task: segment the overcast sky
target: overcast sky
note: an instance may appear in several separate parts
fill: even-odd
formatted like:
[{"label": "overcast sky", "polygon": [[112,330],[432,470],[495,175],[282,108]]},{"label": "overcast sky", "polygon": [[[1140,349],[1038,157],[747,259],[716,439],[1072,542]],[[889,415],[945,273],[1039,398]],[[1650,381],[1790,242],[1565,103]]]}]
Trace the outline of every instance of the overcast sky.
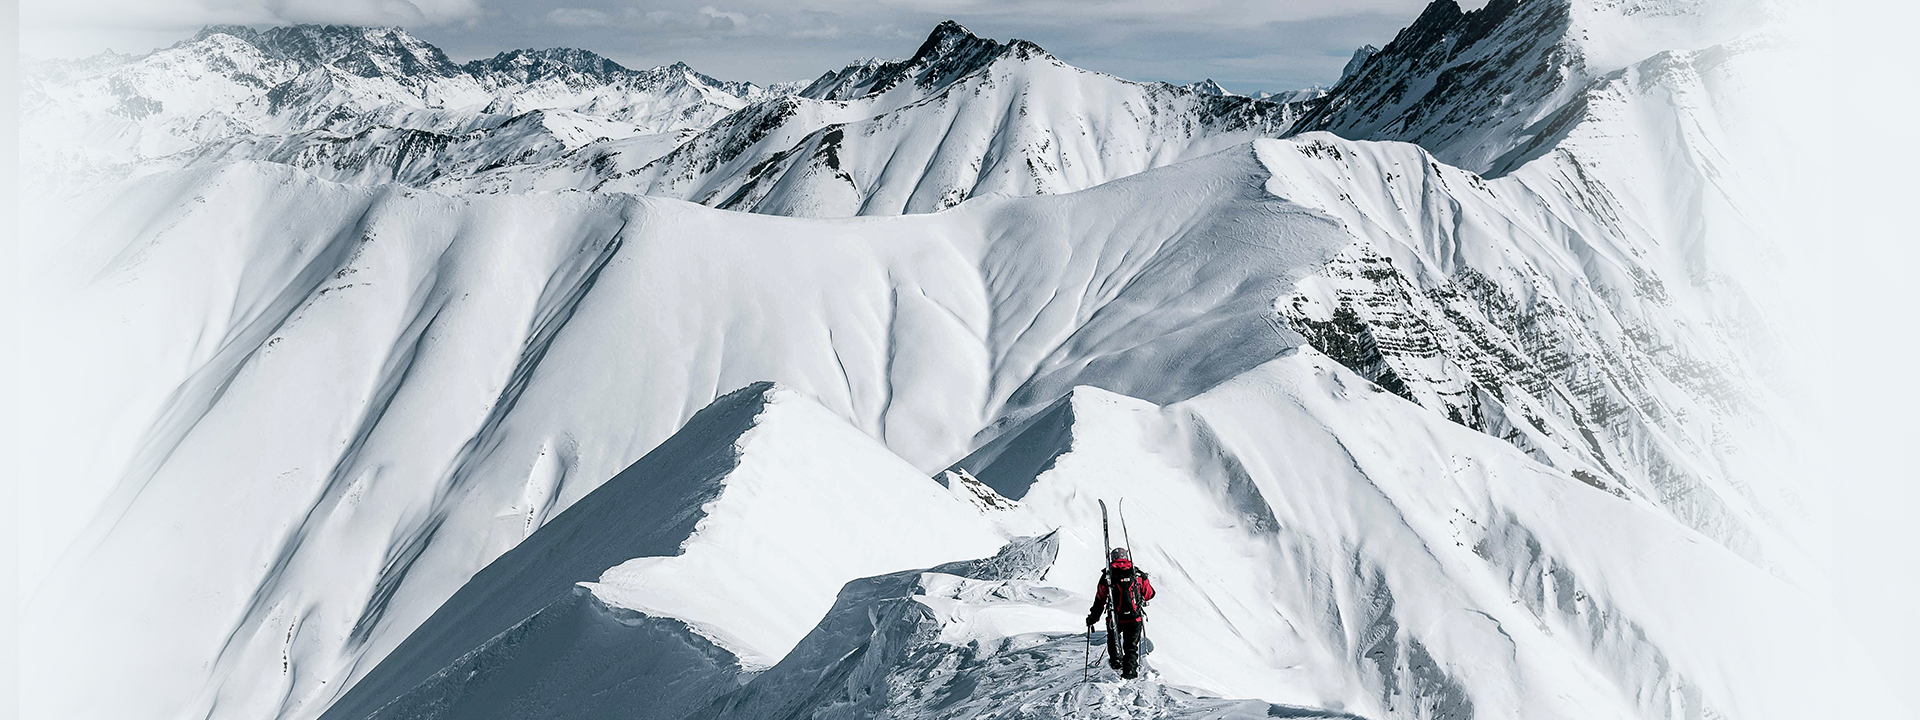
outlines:
[{"label": "overcast sky", "polygon": [[712,4],[635,0],[22,0],[21,49],[35,57],[90,55],[108,47],[121,52],[142,52],[180,40],[202,25],[223,22],[260,25],[306,22],[401,25],[462,61],[513,48],[583,47],[639,68],[682,60],[713,76],[762,82],[808,79],[862,57],[894,58],[909,55],[938,21],[953,18],[985,37],[1031,39],[1071,64],[1132,79],[1186,83],[1210,77],[1236,92],[1276,91],[1332,82],[1357,46],[1386,43],[1426,5],[1425,0],[1203,0],[1179,3],[1145,0],[713,0]]}]

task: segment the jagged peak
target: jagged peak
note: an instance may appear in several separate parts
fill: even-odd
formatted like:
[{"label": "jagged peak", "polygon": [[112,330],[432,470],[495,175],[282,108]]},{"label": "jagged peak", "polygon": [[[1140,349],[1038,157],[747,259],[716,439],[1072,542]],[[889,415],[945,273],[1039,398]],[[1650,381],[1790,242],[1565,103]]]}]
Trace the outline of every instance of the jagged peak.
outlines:
[{"label": "jagged peak", "polygon": [[1192,83],[1182,86],[1187,89],[1200,94],[1219,96],[1236,95],[1227,90],[1212,79],[1208,78],[1198,82]]},{"label": "jagged peak", "polygon": [[241,25],[216,24],[205,26],[190,39],[174,46],[179,47],[200,43],[218,35],[233,37],[246,42],[268,55],[310,69],[330,64],[363,77],[392,73],[409,75],[428,74],[445,76],[460,73],[461,69],[437,47],[414,36],[402,27],[323,24],[300,24],[269,27],[263,30]]},{"label": "jagged peak", "polygon": [[928,43],[955,41],[961,41],[967,39],[981,39],[964,26],[956,21],[949,19],[938,23],[929,34]]},{"label": "jagged peak", "polygon": [[1465,12],[1455,0],[1435,0],[1390,42],[1372,53],[1357,52],[1337,85],[1323,98],[1313,101],[1291,131],[1327,130],[1352,139],[1393,140],[1419,143],[1448,163],[1483,173],[1494,171],[1494,161],[1512,149],[1513,138],[1538,135],[1525,127],[1551,115],[1572,97],[1589,77],[1582,52],[1572,35],[1570,0],[1491,0],[1483,7]]},{"label": "jagged peak", "polygon": [[1366,62],[1379,52],[1379,48],[1368,43],[1359,48],[1354,52],[1349,61],[1343,68],[1339,79],[1336,84],[1358,74]]},{"label": "jagged peak", "polygon": [[904,60],[876,63],[856,63],[823,75],[799,94],[815,99],[847,101],[882,94],[909,80],[924,89],[935,90],[990,65],[996,60],[1009,55],[1022,60],[1048,56],[1044,49],[1031,42],[1017,39],[1004,43],[976,35],[956,21],[948,20],[937,24],[913,55]]},{"label": "jagged peak", "polygon": [[588,50],[573,48],[551,48],[547,49],[518,49],[501,52],[490,58],[471,61],[462,66],[473,75],[503,74],[521,81],[526,81],[548,74],[566,71],[578,72],[604,79],[634,72],[610,59]]},{"label": "jagged peak", "polygon": [[1448,22],[1464,14],[1464,10],[1460,6],[1456,0],[1435,0],[1424,7],[1421,13],[1409,27],[1423,23]]},{"label": "jagged peak", "polygon": [[995,52],[1006,46],[991,39],[979,37],[955,21],[947,20],[937,25],[918,49],[904,64],[911,66],[933,64],[964,55],[978,54],[982,51]]}]

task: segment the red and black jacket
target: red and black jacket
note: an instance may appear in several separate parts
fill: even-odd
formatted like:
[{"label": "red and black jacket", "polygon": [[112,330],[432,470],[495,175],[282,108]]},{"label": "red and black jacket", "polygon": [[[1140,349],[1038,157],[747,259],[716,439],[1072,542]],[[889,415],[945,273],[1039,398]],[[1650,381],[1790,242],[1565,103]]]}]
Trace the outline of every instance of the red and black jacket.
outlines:
[{"label": "red and black jacket", "polygon": [[1089,619],[1096,619],[1105,611],[1109,597],[1109,588],[1113,587],[1115,619],[1121,623],[1137,623],[1145,620],[1144,605],[1155,596],[1148,573],[1136,569],[1129,558],[1117,558],[1102,574],[1089,615]]}]

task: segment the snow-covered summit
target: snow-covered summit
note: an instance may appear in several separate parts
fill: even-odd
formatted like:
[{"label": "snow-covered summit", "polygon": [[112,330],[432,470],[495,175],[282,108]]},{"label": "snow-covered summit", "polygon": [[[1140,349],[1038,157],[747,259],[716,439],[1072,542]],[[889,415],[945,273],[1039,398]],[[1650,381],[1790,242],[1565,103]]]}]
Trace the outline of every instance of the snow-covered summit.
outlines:
[{"label": "snow-covered summit", "polygon": [[[979,195],[1030,195],[1069,192],[1260,137],[1282,134],[1300,105],[1236,96],[1212,95],[1162,83],[1136,83],[1067,65],[1035,45],[1017,40],[1005,43],[980,38],[951,22],[936,28],[912,58],[895,62],[858,64],[824,77],[798,96],[775,98],[741,110],[661,157],[630,159],[616,148],[586,150],[541,172],[573,182],[590,171],[603,177],[592,189],[672,196],[723,208],[774,214],[822,217],[934,212]],[[550,187],[552,182],[516,170],[477,180],[476,185]]]},{"label": "snow-covered summit", "polygon": [[239,25],[211,25],[205,27],[188,40],[175,44],[173,48],[189,48],[216,35],[224,35],[245,41],[271,57],[296,64],[306,69],[330,65],[363,77],[444,78],[460,75],[463,70],[438,48],[415,37],[400,27],[298,24],[258,30]]}]

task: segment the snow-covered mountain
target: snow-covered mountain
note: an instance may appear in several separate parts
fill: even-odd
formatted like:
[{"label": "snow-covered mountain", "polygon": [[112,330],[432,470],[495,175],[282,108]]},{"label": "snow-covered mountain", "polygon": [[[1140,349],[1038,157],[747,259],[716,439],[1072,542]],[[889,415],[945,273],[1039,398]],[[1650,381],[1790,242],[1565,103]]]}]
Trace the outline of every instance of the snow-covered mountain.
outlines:
[{"label": "snow-covered mountain", "polygon": [[468,187],[550,189],[567,185],[681,198],[716,207],[790,216],[825,217],[934,212],[979,195],[1020,196],[1069,192],[1262,137],[1279,136],[1290,126],[1299,106],[1153,83],[1135,83],[1069,66],[1028,41],[988,41],[951,22],[938,26],[911,58],[893,62],[861,62],[821,77],[797,95],[769,99],[730,116],[657,160],[618,151],[582,151],[550,168],[554,176],[532,175],[513,167],[482,176]]},{"label": "snow-covered mountain", "polygon": [[1600,78],[1668,51],[1693,52],[1729,42],[1761,28],[1765,4],[1759,0],[1692,1],[1654,0],[1555,1],[1551,0],[1492,0],[1479,10],[1464,12],[1456,2],[1433,1],[1417,19],[1377,52],[1369,46],[1357,51],[1334,88],[1302,118],[1295,131],[1328,130],[1346,137],[1418,143],[1446,163],[1482,174],[1505,175],[1534,157],[1564,132],[1568,117],[1556,112],[1578,100]]},{"label": "snow-covered mountain", "polygon": [[[245,714],[292,697],[321,703],[392,649],[475,571],[682,426],[695,410],[728,390],[770,377],[815,398],[926,472],[966,453],[975,433],[996,418],[1043,406],[1080,383],[1168,402],[1195,393],[1301,342],[1273,318],[1270,305],[1347,241],[1333,220],[1261,192],[1259,160],[1243,147],[1069,195],[974,202],[946,213],[835,223],[727,212],[667,199],[582,193],[458,197],[330,183],[284,165],[248,163],[154,177],[98,202],[161,214],[72,212],[108,220],[78,233],[78,275],[132,273],[87,293],[100,299],[47,315],[52,327],[113,327],[90,313],[136,308],[150,333],[104,332],[68,345],[110,378],[166,376],[111,399],[169,419],[112,439],[88,433],[102,466],[138,467],[141,477],[99,478],[100,518],[80,541],[91,560],[59,571],[43,585],[49,612],[97,615],[106,636],[139,637],[155,612],[176,632],[226,638],[182,656],[182,643],[123,641],[110,660],[82,642],[63,650],[154,685],[135,685],[140,702]],[[94,584],[119,573],[152,595],[144,613],[110,612]],[[220,523],[173,530],[178,507],[250,507]],[[91,255],[141,236],[139,259]],[[301,643],[284,646],[291,611],[301,618]],[[229,432],[266,434],[235,449]],[[293,676],[293,693],[257,694]],[[216,267],[237,275],[210,282]],[[195,556],[188,568],[164,558]]]},{"label": "snow-covered mountain", "polygon": [[[39,68],[27,109],[115,133],[35,137],[43,156],[100,154],[98,189],[48,204],[32,247],[36,376],[53,377],[27,444],[66,462],[22,503],[57,526],[31,608],[28,712],[35,717],[534,717],[1065,716],[1609,718],[1874,716],[1883,697],[1836,632],[1807,559],[1804,483],[1754,349],[1774,331],[1742,281],[1767,244],[1719,115],[1755,54],[1750,11],[1666,1],[1498,0],[1473,13],[1441,0],[1383,49],[1362,49],[1329,93],[1287,104],[1114,79],[944,23],[910,59],[860,62],[781,92],[721,83],[678,67],[635,73],[581,51],[518,52],[460,66],[395,30],[213,30],[164,52]],[[1094,499],[1123,497],[1137,554],[1159,584],[1145,681],[1083,680],[1082,614],[1101,554]]]},{"label": "snow-covered mountain", "polygon": [[[1736,277],[1771,251],[1722,134],[1716,94],[1738,84],[1745,59],[1766,47],[1739,39],[1697,51],[1665,51],[1573,86],[1569,68],[1590,72],[1607,60],[1599,29],[1654,14],[1656,29],[1694,18],[1693,36],[1727,34],[1725,11],[1701,7],[1656,14],[1641,6],[1497,2],[1468,14],[1438,2],[1382,51],[1355,55],[1361,64],[1304,121],[1360,114],[1346,96],[1370,97],[1366,107],[1386,107],[1422,84],[1408,77],[1461,78],[1469,73],[1498,91],[1467,93],[1436,88],[1374,131],[1347,124],[1340,131],[1389,138],[1412,136],[1422,145],[1312,143],[1271,161],[1276,193],[1336,216],[1360,241],[1334,262],[1308,291],[1283,303],[1280,313],[1324,351],[1404,397],[1499,437],[1598,486],[1654,498],[1684,522],[1760,565],[1789,575],[1804,572],[1807,517],[1781,415],[1760,375],[1773,333]],[[1491,180],[1447,163],[1497,155],[1505,176]],[[1798,538],[1784,543],[1761,539],[1781,531]]]},{"label": "snow-covered mountain", "polygon": [[52,62],[24,74],[22,142],[29,167],[80,187],[160,170],[245,159],[285,163],[340,182],[425,184],[446,174],[466,175],[493,167],[543,161],[596,141],[621,140],[637,147],[671,144],[770,92],[748,83],[718,81],[679,64],[635,72],[583,49],[519,50],[464,64],[453,63],[438,49],[396,28],[299,25],[259,31],[237,26],[210,26],[188,40],[141,57],[109,56],[85,62]]},{"label": "snow-covered mountain", "polygon": [[27,153],[34,164],[79,187],[156,170],[250,159],[293,165],[344,183],[394,182],[448,191],[515,192],[579,189],[638,192],[772,214],[823,216],[935,211],[977,194],[1022,195],[1067,192],[1288,129],[1305,96],[1261,100],[1157,83],[1139,84],[1067,66],[1032,43],[983,40],[951,21],[936,28],[913,57],[895,62],[865,61],[825,75],[798,91],[714,80],[681,65],[634,72],[584,50],[516,51],[459,66],[403,30],[309,26],[267,30],[210,26],[194,39],[141,58],[102,63],[106,67],[48,66],[29,76],[29,139]]}]

